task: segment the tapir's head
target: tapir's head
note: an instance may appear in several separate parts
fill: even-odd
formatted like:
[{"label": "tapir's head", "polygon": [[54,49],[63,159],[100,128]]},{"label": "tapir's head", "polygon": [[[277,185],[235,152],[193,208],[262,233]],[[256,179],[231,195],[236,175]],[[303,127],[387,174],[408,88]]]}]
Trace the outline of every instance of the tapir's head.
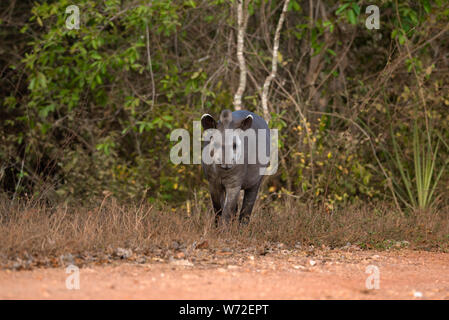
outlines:
[{"label": "tapir's head", "polygon": [[239,132],[249,129],[252,125],[253,117],[250,115],[242,119],[233,119],[232,112],[229,110],[223,110],[221,114],[218,122],[209,114],[204,114],[201,119],[201,123],[204,130],[215,129],[210,131],[210,142],[206,148],[207,155],[211,158],[212,162],[218,165],[223,169],[232,169],[236,164],[243,163],[239,161],[243,155],[243,148],[242,141],[239,136]]}]

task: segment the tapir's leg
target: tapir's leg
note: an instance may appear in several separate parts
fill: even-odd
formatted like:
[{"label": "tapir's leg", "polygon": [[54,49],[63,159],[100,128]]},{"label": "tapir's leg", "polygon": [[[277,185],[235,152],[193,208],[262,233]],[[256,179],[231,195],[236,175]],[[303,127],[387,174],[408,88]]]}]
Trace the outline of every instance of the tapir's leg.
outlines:
[{"label": "tapir's leg", "polygon": [[232,188],[226,188],[226,196],[223,211],[223,219],[225,224],[229,223],[231,219],[235,216],[238,203],[239,194],[241,189],[240,187],[234,187]]},{"label": "tapir's leg", "polygon": [[240,213],[239,220],[240,222],[245,224],[249,222],[249,219],[254,205],[257,197],[258,192],[261,182],[258,183],[252,187],[244,190],[244,195],[241,212]]},{"label": "tapir's leg", "polygon": [[218,221],[218,220],[221,215],[223,210],[224,200],[224,193],[225,193],[224,189],[216,187],[210,186],[210,193],[214,210],[215,216],[215,222],[217,225]]}]

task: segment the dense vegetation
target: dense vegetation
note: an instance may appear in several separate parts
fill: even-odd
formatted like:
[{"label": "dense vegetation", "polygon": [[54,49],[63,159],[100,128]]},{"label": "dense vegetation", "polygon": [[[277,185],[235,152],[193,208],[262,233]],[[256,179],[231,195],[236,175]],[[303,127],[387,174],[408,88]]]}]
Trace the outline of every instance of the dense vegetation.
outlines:
[{"label": "dense vegetation", "polygon": [[[233,97],[239,82],[239,67],[236,54],[236,1],[212,0],[167,1],[163,0],[76,0],[81,15],[80,28],[69,30],[66,26],[68,0],[31,2],[10,0],[0,2],[0,190],[11,198],[34,197],[51,202],[89,200],[111,194],[119,200],[141,199],[169,201],[175,205],[207,193],[199,165],[173,165],[169,159],[171,129],[178,128],[192,129],[192,122],[206,112],[217,115],[224,108],[233,109]],[[449,150],[449,2],[445,0],[393,1],[291,0],[281,33],[277,75],[269,91],[270,127],[280,129],[280,164],[278,173],[267,181],[264,198],[297,197],[330,210],[359,201],[388,202],[405,212],[410,208],[447,207],[449,180],[446,168]],[[248,5],[248,22],[245,39],[245,57],[249,75],[243,101],[245,108],[261,114],[261,87],[270,70],[274,35],[283,3],[279,0],[253,0]],[[367,30],[365,9],[371,3],[380,7],[380,29]]]}]

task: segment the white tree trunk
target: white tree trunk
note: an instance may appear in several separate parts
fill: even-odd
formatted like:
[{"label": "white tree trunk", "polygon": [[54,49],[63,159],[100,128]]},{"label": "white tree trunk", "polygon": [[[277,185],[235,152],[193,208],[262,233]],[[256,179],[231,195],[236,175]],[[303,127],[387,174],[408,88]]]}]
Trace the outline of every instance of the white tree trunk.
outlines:
[{"label": "white tree trunk", "polygon": [[285,0],[284,4],[278,23],[275,33],[273,48],[272,63],[272,68],[271,72],[267,77],[265,81],[263,86],[262,99],[262,106],[265,120],[268,122],[270,119],[270,114],[268,108],[268,93],[271,82],[275,78],[277,70],[278,55],[280,36],[280,34],[285,16],[285,12],[286,14],[288,8],[289,0]]},{"label": "white tree trunk", "polygon": [[244,47],[244,40],[247,23],[248,18],[246,9],[247,5],[244,6],[244,0],[237,0],[237,16],[238,24],[237,47],[237,57],[239,64],[240,71],[240,75],[239,86],[235,94],[234,99],[234,106],[236,110],[242,110],[242,97],[246,87],[246,73],[247,73],[244,55],[243,53]]}]

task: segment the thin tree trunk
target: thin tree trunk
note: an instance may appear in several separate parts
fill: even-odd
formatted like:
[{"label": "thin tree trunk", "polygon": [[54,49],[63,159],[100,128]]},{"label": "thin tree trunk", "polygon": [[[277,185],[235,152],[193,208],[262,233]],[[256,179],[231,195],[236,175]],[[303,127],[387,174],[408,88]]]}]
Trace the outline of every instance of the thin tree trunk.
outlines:
[{"label": "thin tree trunk", "polygon": [[272,68],[271,72],[264,82],[262,96],[262,105],[264,117],[267,122],[270,120],[270,116],[268,108],[268,93],[271,82],[275,78],[277,70],[278,52],[279,48],[280,34],[285,16],[285,12],[286,14],[288,8],[289,0],[285,0],[284,4],[278,23],[275,33],[274,41],[273,45]]},{"label": "thin tree trunk", "polygon": [[239,64],[240,71],[240,75],[239,86],[235,94],[234,99],[234,106],[236,110],[242,110],[242,97],[246,87],[246,73],[247,73],[244,55],[243,53],[244,49],[244,40],[247,23],[248,19],[247,10],[248,0],[246,2],[244,7],[244,0],[238,0],[237,5],[238,34],[237,37],[237,57]]}]

